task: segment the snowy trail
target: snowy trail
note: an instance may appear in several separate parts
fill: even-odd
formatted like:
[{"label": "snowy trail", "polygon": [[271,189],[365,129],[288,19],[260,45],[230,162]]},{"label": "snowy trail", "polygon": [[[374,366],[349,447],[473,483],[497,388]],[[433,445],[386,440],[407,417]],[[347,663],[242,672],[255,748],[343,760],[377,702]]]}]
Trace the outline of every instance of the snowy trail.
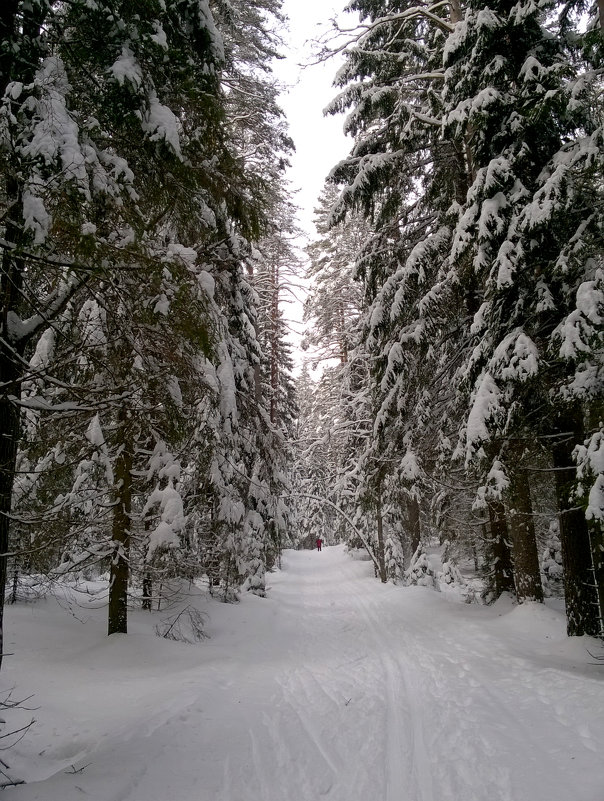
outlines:
[{"label": "snowy trail", "polygon": [[[566,640],[559,613],[533,604],[521,609],[464,606],[426,589],[383,586],[374,580],[370,564],[351,560],[339,546],[318,552],[286,552],[283,571],[273,575],[268,599],[249,598],[238,607],[212,606],[212,639],[198,647],[170,643],[136,635],[83,646],[64,682],[50,681],[56,710],[64,710],[64,721],[45,719],[43,694],[33,783],[4,792],[7,801],[222,801],[508,801],[604,801],[604,668],[588,664],[584,642]],[[30,668],[32,684],[55,671],[60,657],[49,652],[39,680]],[[22,759],[31,757],[31,745],[22,744]]]}]

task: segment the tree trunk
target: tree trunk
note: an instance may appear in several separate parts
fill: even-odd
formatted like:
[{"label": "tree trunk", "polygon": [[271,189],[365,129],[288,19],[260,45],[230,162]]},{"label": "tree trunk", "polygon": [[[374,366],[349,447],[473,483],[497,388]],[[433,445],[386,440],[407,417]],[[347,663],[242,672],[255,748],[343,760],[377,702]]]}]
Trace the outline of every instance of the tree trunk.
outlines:
[{"label": "tree trunk", "polygon": [[497,598],[504,592],[514,592],[514,573],[508,535],[508,529],[503,502],[493,501],[488,504],[490,527],[490,537],[494,561],[494,573],[495,593]]},{"label": "tree trunk", "polygon": [[112,556],[110,574],[108,622],[108,635],[115,633],[127,634],[127,614],[130,536],[131,517],[133,448],[132,435],[127,416],[127,411],[123,408],[120,412],[120,439],[121,451],[118,457],[115,470],[116,492],[116,499],[113,512],[112,539],[114,548]]},{"label": "tree trunk", "polygon": [[270,407],[270,420],[273,425],[277,424],[280,373],[279,366],[279,267],[275,264],[272,274],[272,289],[270,318],[271,330],[270,367],[270,384],[271,388]]},{"label": "tree trunk", "polygon": [[[24,351],[24,343],[12,341],[9,324],[10,316],[18,312],[24,271],[23,258],[5,248],[2,258],[2,273],[0,287],[2,299],[2,318],[0,322],[0,384],[2,391],[0,398],[0,668],[2,663],[3,647],[3,618],[7,577],[11,504],[20,432],[20,410],[10,397],[19,398],[21,390],[20,382],[22,370],[19,360]],[[6,179],[7,205],[11,209],[5,232],[6,239],[16,245],[23,242],[22,194],[18,181],[10,176]]]},{"label": "tree trunk", "polygon": [[598,617],[599,617],[599,636],[604,638],[604,527],[601,522],[594,522],[593,526],[589,527],[592,560],[595,577],[595,587]]},{"label": "tree trunk", "polygon": [[[7,575],[10,517],[17,453],[20,436],[20,413],[18,407],[8,396],[20,397],[22,369],[20,359],[25,351],[25,340],[17,341],[11,336],[9,325],[10,313],[18,314],[22,301],[21,293],[25,264],[18,250],[26,242],[22,203],[22,178],[18,172],[19,164],[15,163],[16,174],[6,175],[4,205],[7,210],[4,237],[16,249],[5,248],[2,257],[0,287],[2,302],[0,326],[0,479],[0,668],[2,664],[4,635],[3,620]],[[0,96],[4,96],[7,87],[11,80],[19,80],[26,84],[32,83],[41,56],[42,41],[39,35],[40,28],[48,11],[46,4],[35,5],[19,19],[19,3],[15,0],[1,0],[0,10]]]},{"label": "tree trunk", "polygon": [[598,560],[600,587],[603,583],[600,554],[592,554],[588,525],[583,510],[574,503],[572,495],[576,480],[576,469],[572,455],[575,444],[584,438],[581,409],[577,406],[558,419],[557,424],[560,436],[552,445],[552,457],[555,470],[555,478],[562,557],[563,561],[567,630],[568,636],[581,636],[585,634],[601,636],[604,613],[602,592],[598,593],[594,557]]},{"label": "tree trunk", "polygon": [[[0,398],[0,668],[2,663],[3,649],[3,619],[7,577],[11,500],[16,466],[17,450],[20,432],[20,418],[18,409],[4,393]],[[6,345],[3,345],[0,354],[0,379],[5,393],[18,394],[17,371],[11,357],[6,351]]]},{"label": "tree trunk", "polygon": [[10,604],[16,604],[18,597],[18,591],[19,571],[16,565],[13,571],[12,586],[12,590],[10,598]]},{"label": "tree trunk", "polygon": [[376,506],[377,538],[377,557],[379,569],[379,576],[382,583],[387,583],[387,574],[385,560],[385,550],[383,532],[383,522],[381,500],[381,484],[378,488],[378,496]]},{"label": "tree trunk", "polygon": [[509,502],[508,511],[509,516],[516,595],[519,602],[530,601],[543,602],[543,594],[532,509],[530,490],[527,471],[520,466],[524,450],[523,443],[516,443],[510,449],[510,463],[513,467],[510,474]]},{"label": "tree trunk", "polygon": [[152,580],[150,568],[145,565],[142,582],[142,609],[148,611],[152,611]]},{"label": "tree trunk", "polygon": [[449,7],[449,16],[451,23],[455,24],[459,22],[463,19],[463,15],[462,8],[460,0],[451,0]]},{"label": "tree trunk", "polygon": [[337,312],[339,319],[339,326],[340,330],[339,334],[340,358],[340,364],[344,365],[348,363],[348,348],[345,310],[343,301],[339,301]]},{"label": "tree trunk", "polygon": [[144,521],[144,529],[147,536],[145,538],[145,546],[146,550],[144,560],[142,584],[142,602],[141,607],[143,610],[150,611],[152,610],[152,575],[151,566],[149,565],[147,556],[149,541],[148,533],[151,528],[151,522],[148,516]]},{"label": "tree trunk", "polygon": [[421,538],[420,509],[418,500],[414,497],[409,497],[406,504],[409,528],[405,539],[406,545],[404,556],[405,566],[408,567],[420,544]]}]

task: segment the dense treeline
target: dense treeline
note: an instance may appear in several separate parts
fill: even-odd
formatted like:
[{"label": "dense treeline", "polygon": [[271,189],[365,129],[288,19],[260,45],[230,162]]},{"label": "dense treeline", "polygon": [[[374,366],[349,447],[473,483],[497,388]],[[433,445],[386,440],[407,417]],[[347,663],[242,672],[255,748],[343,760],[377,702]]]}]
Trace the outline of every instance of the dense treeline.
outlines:
[{"label": "dense treeline", "polygon": [[563,582],[569,634],[602,634],[604,598],[604,342],[602,24],[598,9],[575,3],[475,0],[420,6],[389,0],[352,0],[359,23],[347,39],[331,113],[346,112],[351,154],[333,169],[317,210],[317,239],[308,249],[312,287],[306,306],[307,344],[326,367],[317,385],[305,368],[295,391],[282,302],[296,257],[294,216],[284,175],[292,148],[271,67],[280,46],[281,1],[163,0],[8,0],[0,10],[0,283],[3,304],[0,347],[0,598],[18,598],[21,576],[108,578],[109,633],[126,631],[129,603],[151,608],[166,580],[205,577],[213,593],[229,601],[242,587],[263,595],[266,575],[286,543],[348,532],[370,549],[379,578],[434,583],[425,547],[437,538],[443,546],[442,582],[464,584],[458,565],[469,558],[481,573],[485,600],[513,590],[519,601],[538,600]]},{"label": "dense treeline", "polygon": [[[311,403],[306,376],[300,386],[305,429],[318,435],[303,453],[306,482],[352,513],[370,541],[382,578],[432,581],[424,547],[436,537],[444,546],[444,581],[461,580],[456,563],[472,558],[484,574],[485,598],[512,590],[520,601],[539,600],[563,574],[569,635],[603,634],[604,602],[604,359],[604,140],[602,92],[603,23],[596,7],[567,3],[484,0],[417,5],[396,0],[352,0],[347,9],[358,14],[358,24],[343,48],[344,62],[335,81],[341,91],[328,110],[347,113],[345,128],[354,140],[350,155],[333,169],[328,190],[317,213],[319,238],[310,250],[311,273],[319,278],[308,304],[312,344],[339,361],[326,370]],[[362,292],[340,278],[355,277]]]},{"label": "dense treeline", "polygon": [[265,571],[288,538],[288,508],[282,497],[289,482],[286,439],[294,410],[276,281],[257,292],[258,274],[274,273],[280,233],[273,221],[292,214],[281,186],[291,144],[277,101],[278,89],[270,68],[279,46],[280,2],[123,0],[8,0],[0,10],[0,227],[2,309],[0,351],[0,598],[4,598],[8,572],[16,593],[21,572],[51,575],[109,573],[109,633],[126,631],[128,598],[135,594],[149,608],[164,577],[207,575],[213,589],[227,599],[242,586],[262,595]]}]

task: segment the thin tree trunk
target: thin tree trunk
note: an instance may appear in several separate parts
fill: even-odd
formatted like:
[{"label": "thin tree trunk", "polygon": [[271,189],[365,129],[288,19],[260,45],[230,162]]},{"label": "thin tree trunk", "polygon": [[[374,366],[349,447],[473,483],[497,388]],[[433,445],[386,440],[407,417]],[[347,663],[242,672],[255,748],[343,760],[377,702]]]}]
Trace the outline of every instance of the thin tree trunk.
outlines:
[{"label": "thin tree trunk", "polygon": [[142,609],[148,611],[152,611],[152,581],[150,567],[145,566],[142,582]]},{"label": "thin tree trunk", "polygon": [[490,527],[490,537],[494,561],[494,573],[495,593],[497,598],[504,592],[513,592],[515,587],[514,582],[514,573],[509,542],[509,537],[504,504],[497,501],[493,501],[488,504]]},{"label": "thin tree trunk", "polygon": [[127,413],[125,409],[120,411],[121,451],[118,457],[115,470],[116,492],[116,499],[113,511],[112,538],[114,546],[111,563],[109,593],[108,635],[116,633],[127,633],[127,612],[131,515],[133,446],[132,435],[127,418]]},{"label": "thin tree trunk", "polygon": [[19,571],[17,567],[15,566],[13,571],[12,586],[10,601],[11,604],[16,604],[18,596],[18,589]]},{"label": "thin tree trunk", "polygon": [[18,0],[3,0],[0,4],[0,42],[4,43],[0,50],[0,95],[4,96],[5,91],[8,84],[13,77],[13,68],[15,56],[15,39],[17,35],[17,13],[19,4]]},{"label": "thin tree trunk", "polygon": [[340,335],[339,334],[340,354],[340,364],[344,365],[348,363],[348,349],[346,329],[346,321],[344,305],[343,301],[340,301],[337,312],[339,317]]},{"label": "thin tree trunk", "polygon": [[524,450],[523,443],[512,444],[510,451],[510,464],[514,466],[510,478],[508,513],[510,528],[516,595],[519,602],[530,601],[543,602],[543,594],[532,509],[530,490],[527,471],[520,466]]},{"label": "thin tree trunk", "polygon": [[[0,668],[2,664],[3,648],[3,626],[4,604],[7,580],[10,519],[12,492],[15,474],[18,442],[20,433],[20,424],[18,408],[3,394],[0,398]],[[16,371],[13,363],[3,347],[0,356],[0,381],[4,386],[8,383],[7,391],[17,394]]]},{"label": "thin tree trunk", "polygon": [[604,528],[601,523],[594,522],[593,527],[589,528],[595,582],[596,600],[599,619],[599,636],[604,638]]},{"label": "thin tree trunk", "polygon": [[272,290],[270,320],[271,328],[270,382],[271,389],[270,408],[270,421],[274,426],[277,422],[277,411],[279,396],[279,336],[279,268],[277,264],[273,269],[272,278]]},{"label": "thin tree trunk", "polygon": [[[22,370],[18,360],[23,354],[24,344],[12,342],[9,324],[10,316],[18,311],[24,271],[23,259],[6,248],[2,257],[2,274],[0,286],[2,306],[0,358],[0,384],[2,391],[0,398],[0,668],[2,663],[3,647],[3,619],[7,576],[11,504],[20,432],[20,410],[10,396],[17,399],[20,395]],[[7,240],[17,246],[23,239],[22,195],[18,180],[11,176],[6,180],[7,204],[10,209],[5,235]]]},{"label": "thin tree trunk", "polygon": [[[7,575],[7,554],[9,547],[10,516],[18,446],[20,435],[20,411],[9,396],[20,397],[22,369],[20,361],[25,349],[25,340],[17,341],[11,336],[9,325],[10,314],[19,313],[25,265],[17,250],[25,243],[21,177],[13,174],[6,176],[4,205],[7,210],[4,237],[18,252],[5,248],[2,256],[0,288],[2,303],[0,326],[0,384],[2,388],[0,398],[0,668],[2,664],[4,635],[3,622]],[[39,31],[48,10],[44,3],[34,7],[19,20],[19,3],[15,0],[1,0],[0,10],[0,97],[4,95],[10,81],[16,79],[28,84],[32,82],[40,58],[42,46]]]},{"label": "thin tree trunk", "polygon": [[377,557],[379,569],[379,576],[382,583],[387,583],[387,574],[385,562],[385,551],[383,531],[383,521],[381,499],[381,483],[378,489],[378,496],[376,506],[377,538],[377,542],[378,550]]},{"label": "thin tree trunk", "polygon": [[[255,400],[257,404],[260,404],[262,399],[261,376],[261,368],[259,363],[254,366],[254,378]],[[253,282],[254,275],[253,266],[251,260],[248,260],[246,266],[248,275]],[[257,339],[259,334],[257,317],[254,322],[254,331]]]},{"label": "thin tree trunk", "polygon": [[420,509],[418,500],[414,497],[407,498],[407,515],[409,523],[409,530],[406,537],[407,549],[404,555],[405,565],[408,567],[420,544],[421,538]]},{"label": "thin tree trunk", "polygon": [[564,584],[568,636],[581,636],[585,634],[599,637],[602,633],[603,608],[604,596],[598,590],[594,566],[594,556],[598,557],[599,579],[602,590],[601,555],[592,554],[588,525],[583,510],[575,505],[572,495],[576,480],[576,469],[572,455],[575,444],[583,439],[582,411],[577,407],[558,419],[557,425],[561,435],[552,445],[552,458],[555,469],[555,482],[558,505],[558,514],[564,575]]},{"label": "thin tree trunk", "polygon": [[455,24],[463,19],[463,14],[461,5],[460,0],[451,0],[449,7],[449,16],[451,23]]},{"label": "thin tree trunk", "polygon": [[[148,563],[147,556],[145,553],[142,584],[142,609],[148,611],[152,611],[152,574],[150,565]],[[144,520],[144,529],[147,534],[151,527],[151,523],[148,517]],[[148,548],[148,537],[146,537],[145,542],[146,547]]]}]

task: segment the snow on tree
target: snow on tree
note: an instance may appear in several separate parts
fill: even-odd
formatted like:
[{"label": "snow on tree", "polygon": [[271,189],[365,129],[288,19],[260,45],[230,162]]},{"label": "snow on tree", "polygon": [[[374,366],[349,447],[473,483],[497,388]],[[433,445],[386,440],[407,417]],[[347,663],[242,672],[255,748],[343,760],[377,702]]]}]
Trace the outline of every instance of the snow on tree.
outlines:
[{"label": "snow on tree", "polygon": [[[329,108],[332,113],[349,109],[346,128],[356,138],[350,156],[335,167],[330,178],[343,185],[332,222],[360,210],[372,221],[361,246],[357,247],[355,272],[363,285],[366,307],[360,325],[370,368],[367,384],[372,428],[359,473],[364,489],[360,491],[365,507],[398,509],[398,526],[406,532],[407,559],[411,558],[419,542],[421,509],[434,490],[428,483],[431,464],[437,438],[433,407],[440,388],[446,386],[451,352],[440,352],[434,342],[451,341],[451,326],[444,327],[436,295],[438,267],[448,250],[450,235],[446,222],[439,219],[440,197],[449,188],[458,193],[463,155],[455,142],[440,138],[442,68],[439,60],[446,33],[452,29],[443,7],[433,14],[401,2],[395,4],[355,2],[348,8],[359,12],[360,22],[344,53],[346,60],[335,81],[343,90]],[[426,386],[434,380],[436,387],[427,392]]]},{"label": "snow on tree", "polygon": [[305,302],[305,321],[307,325],[303,347],[317,350],[312,357],[315,362],[337,359],[344,365],[348,360],[349,352],[359,335],[355,333],[362,306],[362,288],[354,279],[356,257],[369,231],[369,227],[360,214],[353,219],[330,226],[331,215],[339,195],[337,188],[327,184],[319,197],[314,219],[318,237],[307,246],[309,262],[306,278],[310,283],[310,290]]},{"label": "snow on tree", "polygon": [[[4,42],[13,43],[1,52],[0,158],[3,164],[4,220],[2,277],[6,298],[3,361],[7,433],[4,438],[2,503],[9,510],[19,432],[19,406],[25,406],[25,434],[19,460],[29,473],[15,487],[15,500],[45,519],[75,518],[82,503],[93,526],[84,527],[96,550],[91,555],[76,523],[68,525],[57,549],[100,559],[111,553],[110,631],[125,631],[130,580],[163,550],[189,558],[215,509],[244,504],[232,533],[239,559],[235,581],[257,585],[271,550],[272,525],[285,526],[286,508],[271,496],[282,477],[263,401],[253,394],[254,372],[263,357],[255,333],[255,296],[244,276],[244,262],[267,221],[273,197],[269,183],[283,170],[283,153],[289,146],[268,64],[276,52],[271,17],[280,18],[276,1],[246,9],[243,3],[211,8],[205,3],[119,5],[76,1],[67,5],[49,2],[16,3],[0,15]],[[253,122],[245,121],[241,90],[253,86],[263,95]],[[150,466],[159,442],[181,475],[155,474]],[[201,484],[207,507],[197,510],[192,500]],[[86,438],[91,415],[103,437]],[[261,482],[261,499],[250,490],[250,479]],[[251,145],[254,137],[264,148],[261,156]],[[77,493],[89,486],[86,502]]]},{"label": "snow on tree", "polygon": [[544,591],[547,596],[558,595],[561,591],[563,576],[563,568],[561,546],[559,535],[557,522],[554,521],[550,526],[547,539],[540,558],[540,563],[544,581]]},{"label": "snow on tree", "polygon": [[[539,560],[533,516],[532,471],[554,469],[564,560],[569,634],[601,631],[594,587],[602,582],[595,530],[590,544],[585,517],[574,501],[576,480],[573,450],[595,432],[601,400],[601,318],[598,269],[601,256],[601,121],[597,115],[599,39],[595,17],[584,31],[570,6],[557,17],[550,5],[473,2],[426,10],[408,4],[355,1],[347,8],[360,16],[343,49],[345,61],[335,80],[342,90],[328,111],[348,111],[346,129],[355,138],[350,156],[334,168],[331,178],[342,186],[331,225],[359,209],[371,220],[372,232],[356,256],[356,274],[363,282],[367,306],[362,322],[371,368],[369,380],[373,432],[358,472],[380,507],[395,507],[401,499],[383,494],[402,485],[418,505],[408,517],[436,521],[447,540],[462,526],[458,543],[490,562],[497,593],[508,589],[513,573],[518,599],[541,599]],[[417,469],[410,474],[405,460],[412,457]]]},{"label": "snow on tree", "polygon": [[585,219],[584,209],[598,207],[594,168],[599,134],[588,100],[593,85],[589,70],[571,50],[570,37],[548,27],[548,6],[493,4],[469,3],[463,22],[449,38],[445,48],[445,132],[468,140],[472,161],[472,184],[463,203],[457,205],[450,265],[460,279],[469,268],[479,296],[472,325],[473,345],[458,375],[467,404],[459,434],[466,461],[485,475],[493,458],[503,459],[511,482],[506,494],[515,549],[516,586],[520,596],[540,597],[538,559],[532,526],[526,467],[536,436],[549,438],[556,474],[565,567],[569,633],[599,632],[597,604],[589,587],[590,555],[586,523],[572,506],[571,489],[574,479],[572,448],[583,438],[585,408],[563,390],[569,371],[562,358],[573,351],[569,341],[560,353],[561,323],[572,338],[575,317],[571,317],[577,290],[589,277],[590,261],[598,251],[602,219],[598,212]]},{"label": "snow on tree", "polygon": [[404,575],[404,579],[406,586],[415,585],[429,587],[435,587],[435,574],[431,567],[425,550],[420,545],[412,557],[411,562]]}]

